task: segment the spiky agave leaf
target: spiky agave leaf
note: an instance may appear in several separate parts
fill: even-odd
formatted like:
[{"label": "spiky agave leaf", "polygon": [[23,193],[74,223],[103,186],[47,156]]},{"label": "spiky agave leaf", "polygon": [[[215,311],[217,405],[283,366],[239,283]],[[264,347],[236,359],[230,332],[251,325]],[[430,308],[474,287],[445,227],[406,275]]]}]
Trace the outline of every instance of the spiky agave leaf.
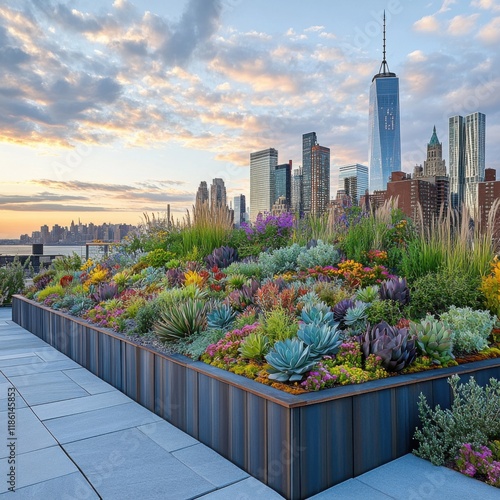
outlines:
[{"label": "spiky agave leaf", "polygon": [[153,328],[156,334],[164,341],[175,341],[195,333],[199,333],[206,328],[206,315],[209,304],[203,300],[190,298],[180,303],[167,307],[160,311],[159,318],[155,323]]},{"label": "spiky agave leaf", "polygon": [[300,325],[297,335],[299,339],[303,341],[306,345],[310,346],[310,354],[311,358],[318,360],[325,356],[335,354],[342,342],[340,338],[340,331],[337,330],[337,323],[334,327],[327,324],[318,325],[316,324],[306,324],[304,323]]},{"label": "spiky agave leaf", "polygon": [[224,330],[229,328],[233,323],[236,317],[237,313],[232,309],[230,305],[226,304],[220,304],[214,308],[211,312],[207,314],[207,325],[209,328],[218,329]]},{"label": "spiky agave leaf", "polygon": [[304,373],[311,370],[315,364],[315,360],[310,359],[310,346],[306,346],[302,341],[296,338],[275,342],[273,349],[264,357],[271,367],[268,370],[270,374],[269,378],[280,382],[293,381],[297,381],[302,379]]},{"label": "spiky agave leaf", "polygon": [[383,300],[393,300],[399,302],[403,306],[407,305],[410,301],[410,292],[407,283],[406,278],[401,278],[395,277],[387,280],[381,283],[379,291],[380,297]]},{"label": "spiky agave leaf", "polygon": [[441,322],[433,318],[427,317],[419,323],[410,322],[410,333],[414,335],[418,346],[421,352],[431,358],[433,363],[438,365],[445,364],[454,359],[454,355],[452,353],[453,347],[452,332]]},{"label": "spiky agave leaf", "polygon": [[319,325],[326,324],[332,327],[338,324],[337,323],[334,318],[333,312],[331,310],[328,305],[322,302],[313,306],[306,306],[302,309],[301,316],[302,321],[306,324],[312,324]]}]

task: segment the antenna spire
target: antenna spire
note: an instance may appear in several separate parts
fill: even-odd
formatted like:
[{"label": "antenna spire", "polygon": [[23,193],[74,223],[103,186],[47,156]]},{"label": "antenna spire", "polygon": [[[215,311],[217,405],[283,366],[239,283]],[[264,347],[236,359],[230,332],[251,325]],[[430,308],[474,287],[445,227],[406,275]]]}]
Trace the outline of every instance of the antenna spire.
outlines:
[{"label": "antenna spire", "polygon": [[383,59],[379,70],[379,74],[383,74],[390,73],[389,67],[386,58],[386,16],[385,11],[384,9],[383,20]]}]

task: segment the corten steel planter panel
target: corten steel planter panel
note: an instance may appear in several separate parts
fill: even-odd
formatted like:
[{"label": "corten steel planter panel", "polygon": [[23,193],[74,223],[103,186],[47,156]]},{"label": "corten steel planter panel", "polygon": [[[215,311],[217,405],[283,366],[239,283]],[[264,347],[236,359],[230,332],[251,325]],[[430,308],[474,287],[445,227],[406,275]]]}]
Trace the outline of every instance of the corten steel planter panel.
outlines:
[{"label": "corten steel planter panel", "polygon": [[210,447],[287,498],[295,500],[309,497],[347,479],[354,477],[410,452],[414,446],[412,436],[419,422],[417,404],[420,393],[424,393],[430,405],[450,406],[451,393],[447,378],[457,372],[465,383],[473,375],[482,386],[492,377],[500,378],[500,358],[409,375],[399,376],[297,396],[291,395],[180,355],[166,355],[134,343],[124,336],[50,309],[19,296],[14,296],[12,312],[14,321],[55,347],[144,406]]}]

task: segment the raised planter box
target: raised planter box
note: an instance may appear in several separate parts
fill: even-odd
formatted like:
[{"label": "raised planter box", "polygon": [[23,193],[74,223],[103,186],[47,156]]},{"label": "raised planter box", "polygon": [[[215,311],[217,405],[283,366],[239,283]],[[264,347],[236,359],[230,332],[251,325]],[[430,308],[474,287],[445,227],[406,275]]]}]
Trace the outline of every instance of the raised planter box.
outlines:
[{"label": "raised planter box", "polygon": [[451,394],[446,379],[457,372],[465,382],[472,374],[482,386],[492,377],[500,378],[500,359],[488,360],[455,367],[390,378],[297,396],[291,395],[180,355],[169,356],[135,344],[124,336],[42,306],[21,296],[14,296],[13,301],[13,320],[133,399],[216,451],[287,498],[292,500],[306,498],[412,451],[412,435],[418,423],[417,397],[423,391],[431,405],[449,406]]}]

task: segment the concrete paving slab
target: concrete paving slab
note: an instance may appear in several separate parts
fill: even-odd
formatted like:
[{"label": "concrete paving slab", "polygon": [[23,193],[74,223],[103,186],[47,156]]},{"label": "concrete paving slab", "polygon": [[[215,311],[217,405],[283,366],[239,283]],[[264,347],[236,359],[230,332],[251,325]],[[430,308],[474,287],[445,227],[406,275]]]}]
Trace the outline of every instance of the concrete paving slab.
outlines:
[{"label": "concrete paving slab", "polygon": [[41,364],[45,364],[43,360],[39,357],[35,355],[31,354],[32,355],[28,355],[20,357],[18,356],[5,359],[0,359],[0,368],[2,371],[5,367],[20,366],[24,365]]},{"label": "concrete paving slab", "polygon": [[[14,429],[15,445],[15,450],[16,454],[21,454],[44,448],[49,448],[58,444],[55,440],[43,425],[29,408],[16,408],[15,413],[15,425]],[[0,414],[0,429],[4,432],[6,441],[9,441],[9,436],[7,432],[8,426],[8,412],[3,410]],[[4,445],[0,447],[0,458],[4,458],[8,457],[10,451],[8,447]]]},{"label": "concrete paving slab", "polygon": [[132,402],[115,406],[48,420],[44,422],[47,427],[57,440],[61,443],[68,443],[92,437],[147,424],[161,420],[159,417],[136,403]]},{"label": "concrete paving slab", "polygon": [[167,422],[163,420],[138,427],[139,430],[167,451],[171,452],[180,449],[195,445],[198,441]]},{"label": "concrete paving slab", "polygon": [[[381,492],[355,479],[350,479],[336,486],[311,497],[307,500],[387,500],[394,499],[394,497]],[[417,497],[415,500],[421,500]]]},{"label": "concrete paving slab", "polygon": [[[200,497],[200,500],[279,500],[284,498],[276,492],[265,485],[253,477],[250,477],[237,483],[235,483],[224,488]],[[370,499],[362,499],[365,500],[372,500]]]},{"label": "concrete paving slab", "polygon": [[17,358],[30,357],[34,355],[33,353],[25,353],[21,354],[8,354],[0,355],[0,360]]},{"label": "concrete paving slab", "polygon": [[484,500],[496,500],[500,499],[500,493],[498,489],[444,467],[436,467],[429,462],[413,455],[408,454],[390,463],[359,476],[357,480],[395,499],[402,500],[426,498],[438,498],[442,500],[455,500],[459,498],[480,498]]},{"label": "concrete paving slab", "polygon": [[230,462],[214,451],[203,444],[199,444],[173,452],[172,455],[178,459],[198,474],[218,488],[223,487],[249,477],[247,473]]},{"label": "concrete paving slab", "polygon": [[[88,395],[89,394],[60,371],[53,371],[55,372],[31,374],[9,377],[12,383],[30,406],[57,401],[69,399]],[[15,368],[11,368],[3,370],[5,374],[5,370],[12,370]]]},{"label": "concrete paving slab", "polygon": [[2,372],[9,378],[25,375],[46,373],[71,369],[74,369],[81,366],[69,359],[65,360],[61,360],[53,362],[43,362],[29,365],[2,367]]},{"label": "concrete paving slab", "polygon": [[[61,449],[60,447],[56,446],[51,448],[46,448],[23,454],[16,455],[15,474],[15,484],[16,490],[27,486],[32,485],[58,477],[77,472],[78,470],[74,464]],[[0,473],[1,477],[6,478],[9,465],[6,459],[0,459]],[[0,493],[7,492],[9,486],[6,480],[0,481]]]},{"label": "concrete paving slab", "polygon": [[169,453],[136,429],[129,429],[68,444],[63,446],[103,498],[118,498],[172,499],[179,500],[197,497],[214,489],[213,485],[176,459]]},{"label": "concrete paving slab", "polygon": [[86,396],[62,401],[33,406],[32,409],[39,419],[43,421],[56,418],[90,411],[102,408],[105,408],[131,402],[130,398],[116,390],[112,392]]},{"label": "concrete paving slab", "polygon": [[9,492],[0,494],[0,498],[7,498],[28,500],[57,499],[81,499],[90,500],[99,499],[99,497],[92,488],[81,473],[77,472],[45,481],[29,486],[23,488],[17,489],[15,493]]},{"label": "concrete paving slab", "polygon": [[113,391],[116,391],[116,389],[84,368],[79,367],[74,369],[68,370],[64,370],[65,374],[89,393],[92,394],[96,394]]}]

